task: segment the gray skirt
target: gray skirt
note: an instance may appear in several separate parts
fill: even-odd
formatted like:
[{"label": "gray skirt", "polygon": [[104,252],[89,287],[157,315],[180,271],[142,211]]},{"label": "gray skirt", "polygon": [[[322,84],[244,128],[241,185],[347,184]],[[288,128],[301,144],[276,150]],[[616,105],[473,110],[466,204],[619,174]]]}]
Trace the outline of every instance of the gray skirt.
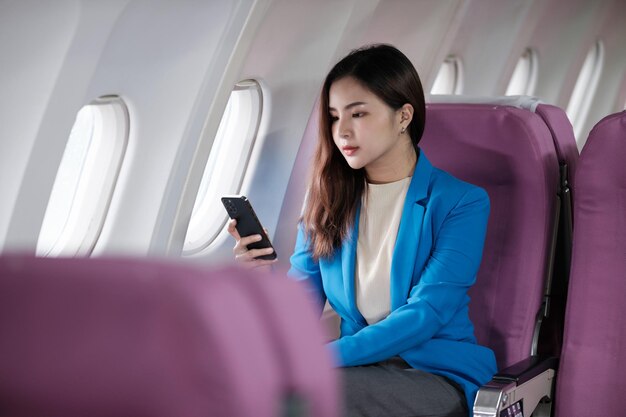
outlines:
[{"label": "gray skirt", "polygon": [[460,386],[446,378],[411,368],[405,361],[397,356],[388,360],[371,365],[341,368],[342,384],[344,392],[344,417],[468,417],[468,412],[465,396]]}]

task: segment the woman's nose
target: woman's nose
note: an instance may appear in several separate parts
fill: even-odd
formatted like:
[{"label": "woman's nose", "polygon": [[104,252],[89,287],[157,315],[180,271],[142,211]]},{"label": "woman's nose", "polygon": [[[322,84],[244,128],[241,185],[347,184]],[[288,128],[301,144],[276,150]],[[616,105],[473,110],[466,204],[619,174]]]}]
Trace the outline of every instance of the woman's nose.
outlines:
[{"label": "woman's nose", "polygon": [[337,135],[342,138],[346,138],[350,136],[351,132],[351,128],[348,122],[342,120],[338,120],[336,123]]}]

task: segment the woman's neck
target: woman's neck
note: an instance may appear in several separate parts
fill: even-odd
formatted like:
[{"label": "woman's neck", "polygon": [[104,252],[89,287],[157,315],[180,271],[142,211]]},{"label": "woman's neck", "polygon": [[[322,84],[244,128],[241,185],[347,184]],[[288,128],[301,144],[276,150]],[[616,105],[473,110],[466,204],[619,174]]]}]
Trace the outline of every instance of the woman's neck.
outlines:
[{"label": "woman's neck", "polygon": [[407,146],[399,146],[394,148],[388,155],[365,167],[367,182],[374,184],[383,184],[398,181],[412,175],[417,161],[417,154],[410,140]]}]

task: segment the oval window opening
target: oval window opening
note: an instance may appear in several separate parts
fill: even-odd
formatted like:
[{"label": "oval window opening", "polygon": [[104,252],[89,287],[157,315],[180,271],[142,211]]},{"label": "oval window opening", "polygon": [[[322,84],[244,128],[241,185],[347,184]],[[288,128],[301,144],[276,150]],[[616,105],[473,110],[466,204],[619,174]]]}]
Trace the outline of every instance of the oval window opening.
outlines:
[{"label": "oval window opening", "polygon": [[220,196],[239,193],[260,125],[263,103],[262,90],[258,82],[251,80],[245,80],[236,84],[231,94],[218,128],[207,162],[190,219],[183,249],[183,255],[188,256],[196,254],[207,248],[223,228],[227,220],[227,215],[220,200]]},{"label": "oval window opening", "polygon": [[506,90],[506,95],[534,95],[536,86],[538,66],[537,54],[535,50],[528,48],[525,51],[519,59]]},{"label": "oval window opening", "polygon": [[603,66],[604,58],[604,47],[601,41],[597,41],[588,53],[580,72],[567,107],[566,112],[573,126],[579,150],[583,148],[585,138],[580,137],[598,85]]},{"label": "oval window opening", "polygon": [[448,95],[453,94],[462,94],[463,88],[463,71],[460,59],[455,56],[449,56],[444,61],[441,66],[431,89],[431,94],[446,94]]},{"label": "oval window opening", "polygon": [[100,234],[106,216],[128,141],[129,123],[128,111],[122,100],[116,96],[107,96],[98,99],[83,107],[78,113],[70,133],[62,159],[58,169],[39,235],[36,251],[37,256],[87,256],[91,253]]}]

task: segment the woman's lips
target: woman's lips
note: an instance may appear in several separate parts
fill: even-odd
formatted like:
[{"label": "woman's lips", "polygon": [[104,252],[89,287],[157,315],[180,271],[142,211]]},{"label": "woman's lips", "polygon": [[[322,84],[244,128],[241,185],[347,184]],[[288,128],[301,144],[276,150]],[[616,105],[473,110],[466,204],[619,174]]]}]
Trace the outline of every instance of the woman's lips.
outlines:
[{"label": "woman's lips", "polygon": [[344,146],[346,147],[342,147],[342,150],[346,156],[350,156],[354,154],[359,148],[358,147],[348,146]]}]

